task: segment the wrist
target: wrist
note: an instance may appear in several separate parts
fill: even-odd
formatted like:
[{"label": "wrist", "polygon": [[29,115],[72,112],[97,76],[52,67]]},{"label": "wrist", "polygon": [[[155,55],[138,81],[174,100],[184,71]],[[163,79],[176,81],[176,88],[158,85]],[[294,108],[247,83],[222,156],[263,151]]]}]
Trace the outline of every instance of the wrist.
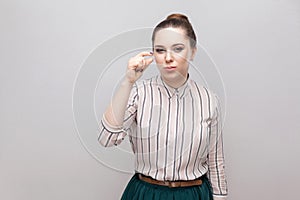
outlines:
[{"label": "wrist", "polygon": [[121,85],[126,86],[132,87],[134,84],[136,82],[127,78],[124,78],[122,82],[121,81]]}]

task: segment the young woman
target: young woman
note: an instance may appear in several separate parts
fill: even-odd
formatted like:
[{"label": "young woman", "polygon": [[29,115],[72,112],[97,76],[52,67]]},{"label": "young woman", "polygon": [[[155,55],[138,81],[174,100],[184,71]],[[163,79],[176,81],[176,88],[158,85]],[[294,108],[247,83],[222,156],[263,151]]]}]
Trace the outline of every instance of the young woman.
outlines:
[{"label": "young woman", "polygon": [[[126,75],[103,116],[100,127],[99,142],[104,146],[118,145],[128,134],[135,157],[135,173],[129,182],[122,196],[121,200],[198,200],[227,199],[227,184],[225,179],[221,115],[218,97],[211,91],[195,82],[188,77],[189,62],[196,54],[196,36],[187,16],[180,14],[171,14],[156,26],[152,36],[153,52],[142,52],[129,60]],[[147,80],[137,81],[153,60],[154,56],[160,74]]]}]

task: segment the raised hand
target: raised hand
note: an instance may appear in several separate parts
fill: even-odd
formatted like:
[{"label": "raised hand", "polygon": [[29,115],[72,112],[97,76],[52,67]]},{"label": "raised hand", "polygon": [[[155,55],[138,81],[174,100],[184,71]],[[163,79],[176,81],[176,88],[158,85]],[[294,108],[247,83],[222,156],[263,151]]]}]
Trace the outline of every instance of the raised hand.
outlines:
[{"label": "raised hand", "polygon": [[154,54],[151,52],[142,52],[129,59],[127,69],[126,76],[127,80],[131,83],[133,83],[141,77],[143,73],[149,65],[153,62],[153,58],[152,57],[148,58],[144,58],[147,56],[151,56]]}]

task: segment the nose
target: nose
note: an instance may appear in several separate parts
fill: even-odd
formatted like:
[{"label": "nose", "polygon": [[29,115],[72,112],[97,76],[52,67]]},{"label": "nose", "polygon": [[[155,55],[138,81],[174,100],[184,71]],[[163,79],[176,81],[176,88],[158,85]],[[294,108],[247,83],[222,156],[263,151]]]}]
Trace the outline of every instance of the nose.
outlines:
[{"label": "nose", "polygon": [[166,62],[172,62],[173,60],[173,56],[171,52],[170,51],[166,51],[166,53],[165,58]]}]

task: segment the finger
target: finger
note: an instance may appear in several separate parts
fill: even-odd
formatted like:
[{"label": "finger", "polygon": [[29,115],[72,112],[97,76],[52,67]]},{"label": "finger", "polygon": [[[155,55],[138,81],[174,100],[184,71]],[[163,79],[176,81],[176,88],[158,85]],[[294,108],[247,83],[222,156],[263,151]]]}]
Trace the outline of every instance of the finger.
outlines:
[{"label": "finger", "polygon": [[145,59],[145,65],[143,67],[143,71],[147,69],[149,65],[153,62],[153,58],[147,58],[149,59]]},{"label": "finger", "polygon": [[146,62],[144,58],[142,58],[140,62],[142,64],[140,66],[143,68],[145,66]]},{"label": "finger", "polygon": [[145,59],[143,57],[139,57],[139,60],[137,66],[136,64],[136,69],[139,69],[137,70],[144,68],[145,64]]},{"label": "finger", "polygon": [[135,72],[140,73],[141,73],[145,70],[143,69],[135,69]]},{"label": "finger", "polygon": [[134,70],[136,71],[134,72],[142,72],[144,69],[145,63],[145,59],[141,57],[139,57],[139,60]]},{"label": "finger", "polygon": [[135,56],[137,57],[142,57],[147,56],[151,56],[154,54],[152,52],[144,51],[145,52],[140,52],[140,53]]},{"label": "finger", "polygon": [[145,59],[145,66],[146,66],[150,65],[153,61],[153,58],[152,57],[150,58]]},{"label": "finger", "polygon": [[145,58],[141,57],[137,57],[139,58],[133,57],[128,61],[128,67],[129,69],[133,69],[133,70],[137,68],[141,68],[143,64],[143,59]]},{"label": "finger", "polygon": [[141,60],[140,59],[139,63],[137,68],[145,68],[143,67],[147,66],[153,62],[153,58],[152,57],[145,59],[147,58],[142,57],[142,59],[140,56]]},{"label": "finger", "polygon": [[[135,72],[143,72],[145,68],[145,66],[146,65],[143,64],[139,65],[136,69],[135,67]],[[143,63],[144,63],[144,62],[143,61]]]}]

